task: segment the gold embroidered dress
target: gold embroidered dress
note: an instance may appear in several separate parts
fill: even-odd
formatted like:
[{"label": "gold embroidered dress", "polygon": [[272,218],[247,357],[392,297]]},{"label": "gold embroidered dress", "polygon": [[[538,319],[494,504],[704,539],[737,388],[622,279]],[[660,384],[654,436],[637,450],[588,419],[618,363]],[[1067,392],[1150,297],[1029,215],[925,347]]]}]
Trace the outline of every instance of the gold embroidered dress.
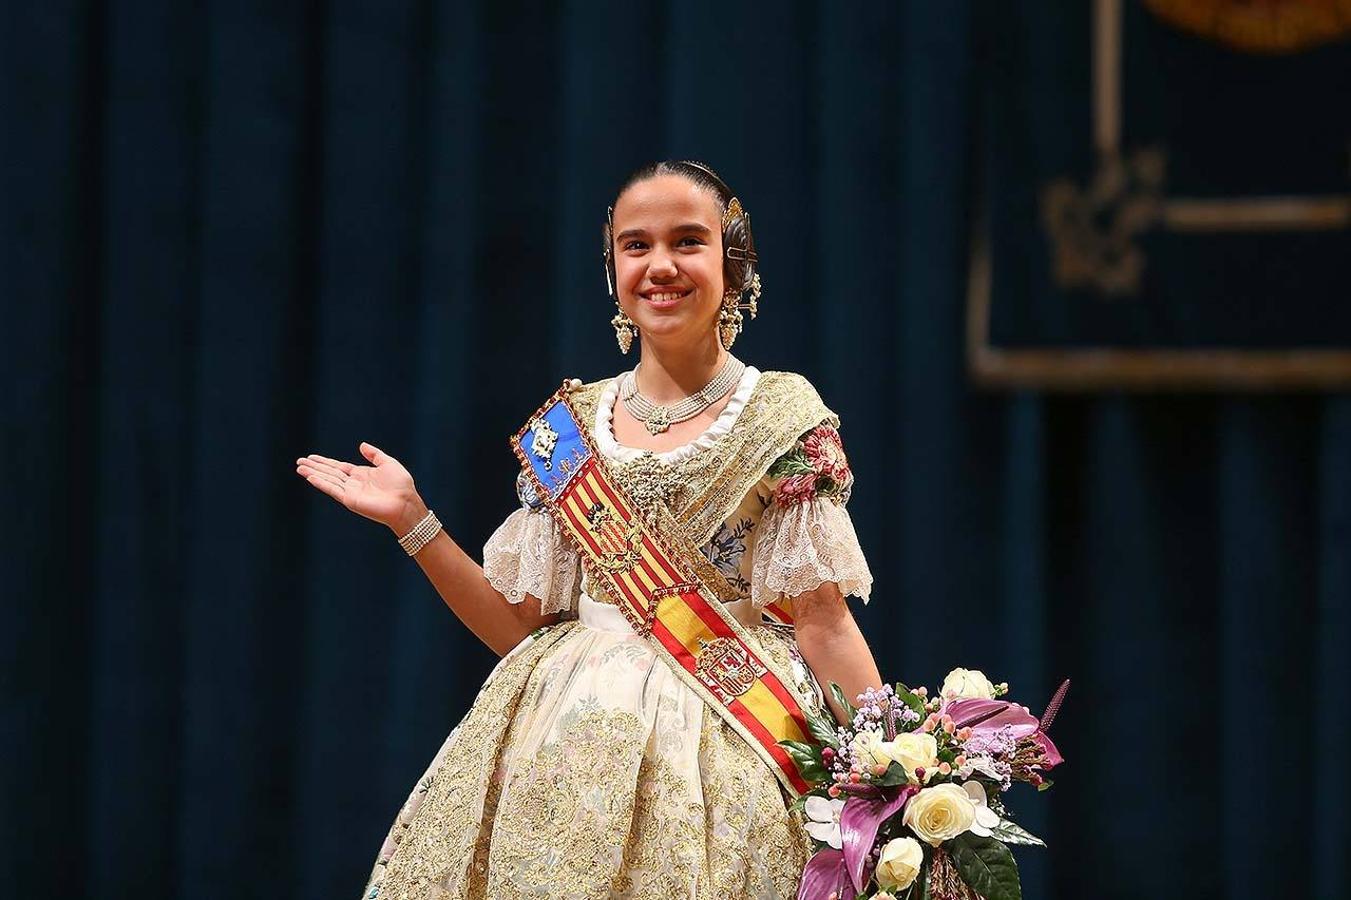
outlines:
[{"label": "gold embroidered dress", "polygon": [[[535,632],[501,660],[400,811],[377,860],[364,898],[462,900],[473,898],[794,898],[811,843],[777,780],[746,743],[677,676],[583,572],[578,555],[523,479],[517,482],[522,508],[511,514],[484,546],[484,574],[511,603],[537,596],[545,613],[562,612],[563,621]],[[661,454],[624,447],[614,440],[612,423],[618,383],[613,379],[586,386],[571,398],[607,464],[641,510],[661,504],[673,511],[683,533],[671,538],[699,550],[703,579],[792,681],[803,706],[820,707],[820,691],[793,644],[791,627],[764,624],[763,606],[832,581],[845,593],[868,598],[872,579],[844,505],[853,483],[835,428],[839,422],[801,376],[747,368],[722,413],[707,431],[689,444]]]}]

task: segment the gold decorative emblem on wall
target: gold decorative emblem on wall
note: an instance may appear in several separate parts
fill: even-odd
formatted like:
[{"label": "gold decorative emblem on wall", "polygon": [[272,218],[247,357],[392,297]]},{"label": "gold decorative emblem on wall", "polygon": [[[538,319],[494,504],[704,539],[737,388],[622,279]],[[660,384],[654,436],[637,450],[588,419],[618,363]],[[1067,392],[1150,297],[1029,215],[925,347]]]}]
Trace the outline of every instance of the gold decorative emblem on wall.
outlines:
[{"label": "gold decorative emblem on wall", "polygon": [[1351,0],[1143,0],[1145,6],[1161,19],[1186,31],[1217,41],[1240,51],[1258,53],[1291,53],[1351,37]]},{"label": "gold decorative emblem on wall", "polygon": [[1092,182],[1083,190],[1070,178],[1055,179],[1043,188],[1041,200],[1043,222],[1053,247],[1053,277],[1061,288],[1091,287],[1110,297],[1137,293],[1145,265],[1144,254],[1134,239],[1156,225],[1160,215],[1166,158],[1161,150],[1139,150],[1126,159],[1117,154],[1104,159]]}]

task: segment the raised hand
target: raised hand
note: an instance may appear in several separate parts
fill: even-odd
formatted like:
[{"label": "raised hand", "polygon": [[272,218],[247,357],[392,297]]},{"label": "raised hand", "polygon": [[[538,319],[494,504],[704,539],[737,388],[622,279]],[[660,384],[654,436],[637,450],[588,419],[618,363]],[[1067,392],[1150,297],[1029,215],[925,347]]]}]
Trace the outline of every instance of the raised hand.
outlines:
[{"label": "raised hand", "polygon": [[314,454],[298,459],[296,472],[315,488],[331,497],[351,511],[387,526],[398,533],[406,533],[427,511],[416,491],[413,478],[404,466],[395,459],[369,443],[361,442],[359,452],[371,465],[359,465]]}]

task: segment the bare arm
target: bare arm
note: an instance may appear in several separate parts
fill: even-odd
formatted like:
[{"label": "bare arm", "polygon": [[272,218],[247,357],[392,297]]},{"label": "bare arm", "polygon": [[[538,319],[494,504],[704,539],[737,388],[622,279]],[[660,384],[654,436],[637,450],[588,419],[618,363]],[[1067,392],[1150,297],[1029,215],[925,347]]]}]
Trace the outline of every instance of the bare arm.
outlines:
[{"label": "bare arm", "polygon": [[866,689],[881,687],[882,680],[871,652],[848,608],[846,600],[835,583],[829,582],[793,598],[796,638],[804,660],[828,694],[828,701],[837,719],[844,723],[844,712],[829,695],[828,684],[837,683],[851,701]]},{"label": "bare arm", "polygon": [[[489,583],[480,566],[444,530],[413,557],[444,602],[478,638],[502,656],[538,627],[558,621],[558,614],[542,615],[539,599],[529,596],[520,604],[512,604]],[[373,465],[361,466],[313,454],[297,460],[297,475],[353,512],[387,526],[397,537],[406,534],[427,514],[427,508],[417,492],[412,477],[399,462],[372,445],[363,443],[359,450]]]},{"label": "bare arm", "polygon": [[[478,638],[501,657],[538,627],[559,621],[559,614],[541,615],[539,599],[528,595],[520,604],[512,604],[487,581],[481,565],[470,557],[443,529],[429,544],[416,554],[415,560],[444,602]],[[426,508],[420,499],[411,502],[409,516],[390,529],[398,536],[405,534],[425,516]]]}]

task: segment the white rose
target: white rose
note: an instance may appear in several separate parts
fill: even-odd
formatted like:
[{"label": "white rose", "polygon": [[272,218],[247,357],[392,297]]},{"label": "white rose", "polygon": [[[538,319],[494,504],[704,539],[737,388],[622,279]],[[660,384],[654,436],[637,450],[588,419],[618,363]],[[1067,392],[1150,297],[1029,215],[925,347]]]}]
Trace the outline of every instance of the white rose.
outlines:
[{"label": "white rose", "polygon": [[877,731],[865,730],[858,733],[851,744],[851,751],[855,761],[869,769],[878,764],[888,764],[890,759],[881,748],[883,743],[881,734]]},{"label": "white rose", "polygon": [[936,770],[938,763],[936,738],[930,733],[911,732],[899,734],[892,742],[884,742],[881,749],[888,754],[889,759],[899,763],[909,776],[914,776],[917,768],[926,768],[926,776],[931,776]]},{"label": "white rose", "polygon": [[855,759],[866,766],[887,765],[896,761],[908,775],[913,776],[917,767],[926,768],[926,776],[935,771],[938,764],[936,738],[930,733],[900,733],[891,741],[883,740],[880,733],[873,731],[865,731],[858,734],[851,746]]},{"label": "white rose", "polygon": [[946,677],[940,691],[944,699],[993,699],[995,695],[995,687],[980,670],[969,670],[955,667]]},{"label": "white rose", "polygon": [[923,840],[935,847],[967,831],[976,820],[976,809],[967,793],[963,788],[951,783],[946,783],[923,789],[906,803],[903,822]]},{"label": "white rose", "polygon": [[[879,885],[889,890],[893,889],[902,890],[909,887],[918,875],[923,863],[923,852],[918,842],[910,837],[891,839],[883,848],[875,873]],[[878,893],[874,899],[892,895]]]}]

